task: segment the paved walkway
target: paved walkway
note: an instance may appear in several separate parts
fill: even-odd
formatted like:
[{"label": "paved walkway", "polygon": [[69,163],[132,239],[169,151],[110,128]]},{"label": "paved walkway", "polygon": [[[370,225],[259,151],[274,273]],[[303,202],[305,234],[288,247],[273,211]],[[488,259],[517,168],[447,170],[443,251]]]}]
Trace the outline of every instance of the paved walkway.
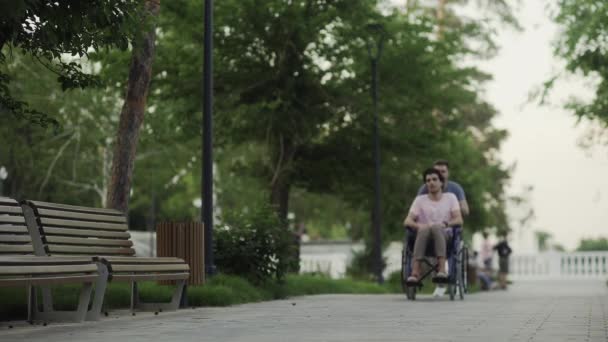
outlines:
[{"label": "paved walkway", "polygon": [[0,325],[0,341],[29,341],[62,342],[67,340],[78,341],[147,341],[232,341],[236,342],[299,341],[401,341],[461,341],[472,342],[527,341],[608,341],[608,288],[602,281],[583,281],[537,282],[522,282],[505,291],[470,295],[463,301],[450,302],[447,297],[438,299],[420,296],[415,302],[410,302],[400,295],[329,295],[302,297],[286,300],[243,305],[226,308],[187,309],[155,316],[147,313],[132,317],[124,314],[99,321],[80,324],[55,324],[44,327],[21,325],[9,329],[6,324]]}]

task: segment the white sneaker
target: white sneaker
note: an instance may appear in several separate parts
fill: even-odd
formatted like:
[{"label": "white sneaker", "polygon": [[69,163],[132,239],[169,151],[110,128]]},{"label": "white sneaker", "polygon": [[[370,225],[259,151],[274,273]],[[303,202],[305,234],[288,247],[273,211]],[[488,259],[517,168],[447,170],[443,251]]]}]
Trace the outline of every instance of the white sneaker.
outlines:
[{"label": "white sneaker", "polygon": [[435,298],[442,297],[445,293],[447,288],[443,287],[436,286],[434,291],[433,293],[433,297],[437,297]]}]

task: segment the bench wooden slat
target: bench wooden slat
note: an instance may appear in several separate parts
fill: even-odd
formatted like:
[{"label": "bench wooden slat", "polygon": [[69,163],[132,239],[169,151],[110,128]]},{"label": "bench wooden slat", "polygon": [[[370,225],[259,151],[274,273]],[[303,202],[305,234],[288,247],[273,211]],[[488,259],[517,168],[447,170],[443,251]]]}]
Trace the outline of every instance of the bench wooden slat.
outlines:
[{"label": "bench wooden slat", "polygon": [[25,224],[25,220],[23,216],[14,216],[4,215],[0,215],[0,224],[5,223],[12,223]]},{"label": "bench wooden slat", "polygon": [[30,244],[18,245],[4,244],[0,244],[0,254],[4,254],[19,253],[23,254],[28,253],[33,253],[34,251],[33,246]]},{"label": "bench wooden slat", "polygon": [[84,237],[100,237],[120,239],[129,239],[131,234],[127,232],[117,231],[110,231],[92,230],[84,229],[73,227],[44,227],[44,234],[48,236],[51,235],[79,236]]},{"label": "bench wooden slat", "polygon": [[132,248],[123,248],[101,247],[87,247],[81,246],[59,245],[47,245],[48,249],[51,254],[57,253],[62,254],[74,254],[97,255],[134,255],[136,251]]},{"label": "bench wooden slat", "polygon": [[27,234],[29,233],[26,226],[10,225],[0,225],[0,234]]},{"label": "bench wooden slat", "polygon": [[0,243],[26,243],[31,242],[31,237],[28,235],[8,235],[0,234]]},{"label": "bench wooden slat", "polygon": [[87,265],[44,265],[40,266],[34,265],[6,266],[0,266],[0,276],[9,275],[7,276],[20,275],[43,275],[62,274],[67,275],[71,274],[86,273],[97,272],[97,266],[91,263]]},{"label": "bench wooden slat", "polygon": [[33,206],[35,210],[42,209],[62,209],[72,211],[95,214],[98,213],[109,215],[124,216],[124,214],[118,210],[112,209],[99,208],[87,207],[71,205],[55,203],[44,202],[40,201],[27,201],[27,203]]},{"label": "bench wooden slat", "polygon": [[19,203],[15,200],[10,198],[4,197],[0,197],[0,204],[5,205],[14,205],[18,206]]},{"label": "bench wooden slat", "polygon": [[111,271],[115,273],[126,272],[171,272],[176,273],[182,271],[189,271],[189,267],[188,264],[174,264],[152,265],[121,265],[111,264]]},{"label": "bench wooden slat", "polygon": [[99,246],[115,246],[130,247],[134,244],[129,240],[108,239],[90,238],[82,238],[68,237],[50,236],[46,236],[45,239],[49,244],[63,244],[76,245]]},{"label": "bench wooden slat", "polygon": [[174,280],[189,279],[189,273],[161,273],[157,274],[111,274],[111,281],[129,281],[136,280],[134,281],[155,280]]},{"label": "bench wooden slat", "polygon": [[123,231],[127,230],[126,224],[116,224],[97,222],[88,221],[72,220],[66,220],[49,218],[41,217],[40,222],[43,226],[43,227],[51,225],[55,226],[72,227],[78,227],[88,229],[101,229]]},{"label": "bench wooden slat", "polygon": [[0,205],[0,215],[5,214],[23,214],[22,208],[19,206],[10,206]]},{"label": "bench wooden slat", "polygon": [[64,218],[82,220],[99,221],[119,223],[126,223],[126,217],[121,215],[122,216],[109,215],[91,214],[61,210],[43,209],[38,209],[37,211],[40,216],[45,217]]},{"label": "bench wooden slat", "polygon": [[48,285],[61,284],[84,283],[90,283],[95,282],[98,276],[96,273],[92,275],[88,275],[54,276],[24,277],[20,277],[0,278],[0,286],[7,287],[29,285]]},{"label": "bench wooden slat", "polygon": [[25,265],[27,266],[32,265],[67,265],[90,264],[95,261],[89,256],[44,256],[22,255],[3,255],[0,259],[0,265],[4,266]]},{"label": "bench wooden slat", "polygon": [[135,263],[144,264],[153,264],[176,263],[184,263],[184,260],[179,258],[169,257],[133,257],[111,256],[104,256],[96,258],[101,261],[106,262],[113,264],[137,264]]}]

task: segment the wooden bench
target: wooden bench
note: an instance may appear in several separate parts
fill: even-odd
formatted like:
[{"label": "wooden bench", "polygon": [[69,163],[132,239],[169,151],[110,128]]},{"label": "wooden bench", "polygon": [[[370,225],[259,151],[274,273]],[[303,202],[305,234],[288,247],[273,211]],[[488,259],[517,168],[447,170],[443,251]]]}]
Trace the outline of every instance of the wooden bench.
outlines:
[{"label": "wooden bench", "polygon": [[[86,318],[87,310],[90,300],[93,282],[105,281],[104,277],[100,274],[98,266],[89,258],[76,257],[62,258],[34,256],[34,247],[33,238],[29,233],[21,206],[14,200],[0,196],[0,287],[27,286],[28,321],[40,320],[47,321],[82,321]],[[53,309],[51,293],[48,286],[57,284],[83,284],[78,305],[76,311],[57,311]],[[41,311],[38,306],[36,288],[41,286],[43,290],[43,307]]]},{"label": "wooden bench", "polygon": [[[189,279],[189,266],[182,259],[169,257],[160,258],[142,257],[136,257],[131,240],[125,215],[117,210],[86,207],[35,201],[24,202],[32,211],[26,210],[25,214],[30,227],[40,232],[43,245],[37,248],[36,255],[62,256],[67,255],[89,255],[94,260],[107,266],[109,273],[108,281],[125,281],[131,283],[131,310],[151,310],[155,311],[170,310],[176,310],[184,293],[186,279]],[[171,280],[176,281],[177,286],[169,303],[144,303],[139,298],[137,282],[149,280]],[[101,308],[103,301],[103,293],[96,292],[93,302],[95,307]]]}]

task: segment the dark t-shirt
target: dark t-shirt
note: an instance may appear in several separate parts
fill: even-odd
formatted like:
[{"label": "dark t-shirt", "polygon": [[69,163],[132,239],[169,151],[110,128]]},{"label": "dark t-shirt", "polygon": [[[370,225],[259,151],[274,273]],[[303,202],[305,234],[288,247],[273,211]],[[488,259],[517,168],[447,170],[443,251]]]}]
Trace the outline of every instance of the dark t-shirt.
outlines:
[{"label": "dark t-shirt", "polygon": [[506,241],[501,241],[496,245],[492,248],[498,252],[499,257],[508,257],[512,252],[511,248],[510,247]]}]

